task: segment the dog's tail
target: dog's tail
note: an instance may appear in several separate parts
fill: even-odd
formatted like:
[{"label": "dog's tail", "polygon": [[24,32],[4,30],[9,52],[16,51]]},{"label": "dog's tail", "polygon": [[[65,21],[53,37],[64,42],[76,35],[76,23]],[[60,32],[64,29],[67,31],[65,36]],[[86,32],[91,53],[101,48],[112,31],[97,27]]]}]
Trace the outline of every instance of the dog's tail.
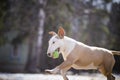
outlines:
[{"label": "dog's tail", "polygon": [[120,51],[112,51],[112,54],[115,55],[120,55]]}]

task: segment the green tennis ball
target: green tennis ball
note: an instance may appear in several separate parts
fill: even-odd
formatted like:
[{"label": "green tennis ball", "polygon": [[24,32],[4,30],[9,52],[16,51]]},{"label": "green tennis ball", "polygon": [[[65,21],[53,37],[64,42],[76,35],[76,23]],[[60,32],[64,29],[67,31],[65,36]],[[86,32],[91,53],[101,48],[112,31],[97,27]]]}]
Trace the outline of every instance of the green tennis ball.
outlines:
[{"label": "green tennis ball", "polygon": [[55,58],[55,59],[59,57],[59,52],[58,51],[54,51],[53,54],[53,58]]}]

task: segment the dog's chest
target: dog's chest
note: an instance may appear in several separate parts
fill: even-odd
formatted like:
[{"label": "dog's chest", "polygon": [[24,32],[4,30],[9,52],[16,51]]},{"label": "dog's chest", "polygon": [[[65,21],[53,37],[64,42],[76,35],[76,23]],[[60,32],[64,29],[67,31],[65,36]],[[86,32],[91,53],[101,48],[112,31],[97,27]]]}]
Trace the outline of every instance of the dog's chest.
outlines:
[{"label": "dog's chest", "polygon": [[79,66],[75,64],[74,64],[71,66],[75,69],[82,69],[86,70],[91,69],[98,69],[96,68],[98,67],[93,65],[95,64],[91,63],[85,66],[81,65],[79,65]]}]

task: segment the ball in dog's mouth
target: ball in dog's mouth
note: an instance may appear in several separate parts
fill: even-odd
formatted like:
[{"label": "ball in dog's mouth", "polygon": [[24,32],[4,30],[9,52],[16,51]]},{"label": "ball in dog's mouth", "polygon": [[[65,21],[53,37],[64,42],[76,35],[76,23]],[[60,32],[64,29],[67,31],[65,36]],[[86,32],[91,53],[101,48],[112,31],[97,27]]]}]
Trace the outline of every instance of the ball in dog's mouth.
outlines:
[{"label": "ball in dog's mouth", "polygon": [[58,51],[54,51],[53,56],[54,60],[55,59],[59,57],[59,52]]},{"label": "ball in dog's mouth", "polygon": [[53,53],[53,57],[54,59],[59,58],[59,54],[60,48],[57,48]]}]

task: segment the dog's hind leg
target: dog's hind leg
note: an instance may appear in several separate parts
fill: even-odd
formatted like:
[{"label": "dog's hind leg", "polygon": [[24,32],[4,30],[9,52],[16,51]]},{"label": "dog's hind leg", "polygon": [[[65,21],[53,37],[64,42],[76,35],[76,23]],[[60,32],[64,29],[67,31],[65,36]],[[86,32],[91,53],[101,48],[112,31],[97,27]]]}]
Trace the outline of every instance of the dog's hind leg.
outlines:
[{"label": "dog's hind leg", "polygon": [[69,80],[66,75],[66,71],[62,70],[60,71],[62,72],[60,72],[64,80]]},{"label": "dog's hind leg", "polygon": [[107,60],[100,66],[98,70],[105,76],[107,77],[107,80],[115,80],[115,78],[112,74],[112,71],[115,61],[116,60],[112,59],[108,61]]},{"label": "dog's hind leg", "polygon": [[115,78],[111,73],[107,75],[107,80],[115,80]]},{"label": "dog's hind leg", "polygon": [[105,68],[107,72],[107,79],[110,80],[115,80],[115,78],[112,74],[112,72],[115,62],[114,58],[112,56],[111,60],[107,61],[105,65]]},{"label": "dog's hind leg", "polygon": [[107,80],[115,80],[115,77],[111,74],[112,73],[108,71],[102,66],[103,67],[99,68],[99,70],[106,78],[107,76]]},{"label": "dog's hind leg", "polygon": [[107,77],[107,80],[115,80],[115,78],[112,74],[112,71],[110,69],[109,72],[106,68],[105,70],[105,67],[101,66],[103,67],[99,68],[99,70],[103,75]]}]

